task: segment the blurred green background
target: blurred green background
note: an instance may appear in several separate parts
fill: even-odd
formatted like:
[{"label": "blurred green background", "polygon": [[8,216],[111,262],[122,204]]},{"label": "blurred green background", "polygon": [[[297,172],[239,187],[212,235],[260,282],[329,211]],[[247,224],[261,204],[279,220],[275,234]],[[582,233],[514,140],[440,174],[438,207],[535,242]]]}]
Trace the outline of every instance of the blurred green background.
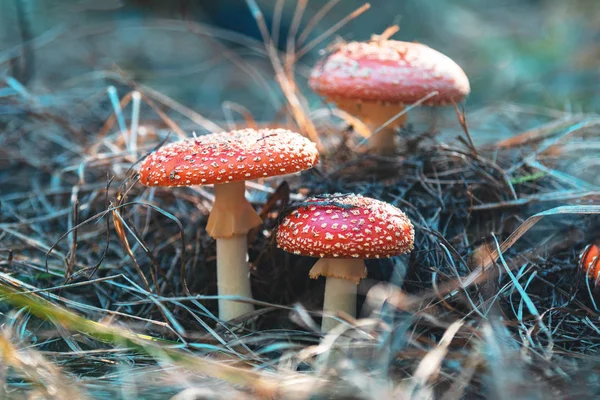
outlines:
[{"label": "blurred green background", "polygon": [[[271,117],[282,106],[283,100],[260,42],[260,35],[244,0],[195,1],[187,0],[160,1],[156,0],[0,0],[0,75],[15,74],[35,93],[53,95],[45,101],[55,102],[105,87],[119,68],[136,81],[153,87],[211,118],[222,119],[222,102],[232,101],[247,107],[258,119]],[[309,95],[312,104],[318,104],[319,99],[309,94],[305,84],[309,69],[319,57],[318,52],[338,36],[346,40],[363,40],[396,22],[402,30],[393,38],[425,43],[447,54],[462,66],[472,82],[472,94],[468,101],[469,110],[501,101],[540,105],[573,111],[597,111],[599,106],[600,0],[373,0],[370,9],[314,48],[299,61],[297,82],[303,92]],[[306,43],[321,34],[364,2],[355,0],[343,0],[338,2],[309,35]],[[297,1],[284,1],[279,43],[283,50]],[[308,2],[302,21],[304,25],[328,2],[313,0]],[[269,26],[277,6],[277,1],[259,1]],[[23,53],[22,38],[30,41],[32,50],[25,62],[10,60]]]}]

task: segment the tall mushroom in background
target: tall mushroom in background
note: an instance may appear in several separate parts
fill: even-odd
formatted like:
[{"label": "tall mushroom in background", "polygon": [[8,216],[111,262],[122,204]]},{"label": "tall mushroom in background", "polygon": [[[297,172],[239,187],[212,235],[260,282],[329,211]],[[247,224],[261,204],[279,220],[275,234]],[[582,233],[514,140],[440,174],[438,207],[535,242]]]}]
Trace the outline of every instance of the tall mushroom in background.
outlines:
[{"label": "tall mushroom in background", "polygon": [[[140,182],[147,186],[185,186],[214,184],[214,204],[207,223],[206,232],[217,241],[217,270],[218,292],[220,296],[233,295],[252,298],[247,257],[247,233],[263,222],[245,197],[245,180],[297,173],[312,167],[319,161],[315,144],[299,134],[285,129],[244,129],[223,133],[215,133],[168,144],[147,157],[140,168]],[[252,311],[252,304],[219,299],[219,315],[221,320],[230,320]]]},{"label": "tall mushroom in background", "polygon": [[[341,45],[313,68],[309,81],[311,88],[328,101],[336,103],[339,108],[364,121],[373,132],[404,109],[405,104],[411,105],[425,98],[424,105],[439,106],[461,101],[470,93],[469,81],[463,70],[452,60],[443,54],[423,44],[374,38],[368,42],[350,42]],[[383,155],[393,154],[395,150],[395,129],[405,123],[406,113],[384,128],[370,139],[372,150]]]},{"label": "tall mushroom in background", "polygon": [[[357,286],[360,280],[366,277],[366,267],[363,260],[371,258],[387,258],[412,251],[414,240],[414,228],[407,216],[399,209],[382,201],[354,194],[337,194],[310,198],[302,203],[297,209],[284,217],[277,231],[277,244],[283,250],[291,253],[320,258],[310,271],[309,276],[314,279],[322,275],[326,277],[325,295],[323,308],[325,312],[343,311],[355,317]],[[336,325],[335,319],[324,317],[322,323],[322,330],[327,332]]]}]

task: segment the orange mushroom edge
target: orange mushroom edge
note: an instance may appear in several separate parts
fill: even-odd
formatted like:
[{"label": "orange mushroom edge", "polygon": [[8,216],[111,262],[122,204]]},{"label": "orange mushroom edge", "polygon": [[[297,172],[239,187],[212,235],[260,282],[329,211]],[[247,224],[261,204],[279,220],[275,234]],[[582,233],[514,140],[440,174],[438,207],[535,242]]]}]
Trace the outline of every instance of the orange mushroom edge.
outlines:
[{"label": "orange mushroom edge", "polygon": [[595,279],[596,285],[600,279],[600,246],[593,244],[589,244],[591,245],[586,246],[580,255],[579,266],[586,274],[588,278]]}]

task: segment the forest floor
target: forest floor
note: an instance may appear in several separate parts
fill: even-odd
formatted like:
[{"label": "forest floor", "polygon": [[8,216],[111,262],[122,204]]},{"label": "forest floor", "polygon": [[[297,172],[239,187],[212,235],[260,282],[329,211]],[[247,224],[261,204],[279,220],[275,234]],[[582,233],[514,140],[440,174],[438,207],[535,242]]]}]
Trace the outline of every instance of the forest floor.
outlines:
[{"label": "forest floor", "polygon": [[[428,110],[415,110],[398,134],[399,149],[394,156],[382,157],[366,153],[359,125],[324,104],[310,111],[293,81],[293,64],[281,63],[281,54],[265,46],[288,104],[276,120],[255,122],[248,114],[241,120],[212,121],[118,70],[109,78],[127,115],[117,113],[105,91],[94,93],[34,93],[10,78],[0,93],[3,111],[0,115],[0,308],[3,325],[0,340],[0,398],[84,399],[89,398],[224,398],[419,398],[590,398],[600,396],[600,359],[596,356],[600,338],[600,312],[595,284],[578,265],[583,248],[599,239],[600,225],[600,117],[593,115],[519,104],[504,104],[434,115]],[[256,311],[228,324],[217,319],[215,243],[204,230],[213,199],[211,187],[147,188],[136,181],[139,162],[161,143],[190,136],[190,124],[207,131],[242,126],[287,126],[321,142],[321,161],[317,167],[296,176],[249,182],[247,195],[266,222],[249,237],[252,288]],[[289,203],[315,194],[355,192],[391,203],[406,212],[415,226],[415,251],[405,256],[367,262],[369,276],[359,285],[359,319],[344,318],[338,328],[325,335],[318,330],[325,282],[307,278],[314,259],[287,254],[277,248],[272,239],[278,216]],[[129,134],[132,121],[141,128],[136,140]],[[129,104],[140,113],[129,118]]]}]

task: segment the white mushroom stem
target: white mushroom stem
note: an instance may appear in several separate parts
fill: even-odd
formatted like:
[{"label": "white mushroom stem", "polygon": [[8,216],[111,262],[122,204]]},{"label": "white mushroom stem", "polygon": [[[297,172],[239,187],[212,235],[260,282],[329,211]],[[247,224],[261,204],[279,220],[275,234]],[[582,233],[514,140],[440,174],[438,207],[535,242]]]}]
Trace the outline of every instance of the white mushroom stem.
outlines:
[{"label": "white mushroom stem", "polygon": [[[217,238],[217,284],[219,296],[240,296],[250,299],[252,298],[247,257],[247,235],[242,236],[234,236],[230,238]],[[253,311],[253,304],[223,299],[219,299],[219,319],[226,321],[233,319]]]},{"label": "white mushroom stem", "polygon": [[[251,299],[252,297],[249,275],[247,247],[247,234],[249,230],[261,224],[262,221],[245,197],[245,181],[214,185],[215,202],[209,218],[206,230],[209,235],[217,240],[217,283],[219,296],[239,296]],[[253,304],[230,300],[219,299],[219,316],[221,320],[230,320],[253,311]]]},{"label": "white mushroom stem", "polygon": [[[357,285],[352,281],[342,278],[326,277],[326,283],[323,310],[325,314],[330,314],[334,315],[338,312],[344,312],[354,317],[356,313],[356,303]],[[322,322],[321,328],[323,332],[328,332],[336,326],[338,325],[338,321],[331,317],[324,315]]]},{"label": "white mushroom stem", "polygon": [[[356,302],[357,286],[360,280],[366,277],[366,267],[362,259],[322,258],[314,265],[309,274],[310,277],[314,279],[322,275],[326,277],[326,283],[323,309],[324,313],[334,315],[338,312],[343,312],[353,317],[356,317]],[[339,323],[333,318],[325,315],[322,320],[322,332],[328,332]]]}]

